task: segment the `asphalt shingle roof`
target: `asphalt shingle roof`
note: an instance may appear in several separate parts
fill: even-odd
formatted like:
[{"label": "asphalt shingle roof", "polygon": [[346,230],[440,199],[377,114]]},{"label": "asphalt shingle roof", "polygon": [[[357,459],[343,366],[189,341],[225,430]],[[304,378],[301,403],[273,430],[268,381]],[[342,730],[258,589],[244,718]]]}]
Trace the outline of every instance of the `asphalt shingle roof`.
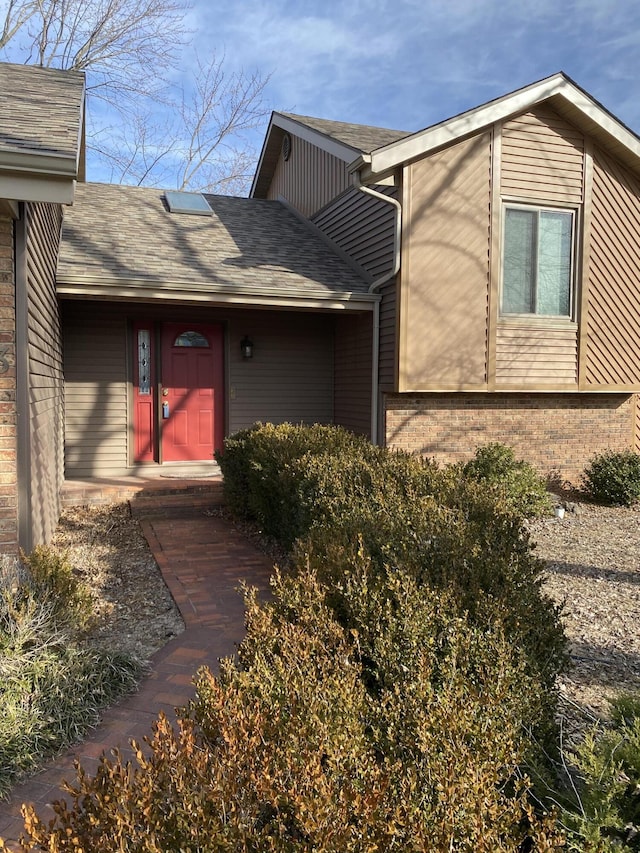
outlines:
[{"label": "asphalt shingle roof", "polygon": [[404,131],[328,120],[288,113],[281,114],[337,141],[363,152],[367,153],[410,135],[414,131]]},{"label": "asphalt shingle roof", "polygon": [[84,75],[80,73],[22,65],[0,63],[0,158],[3,151],[23,150],[72,158],[77,158],[80,126],[84,94]]},{"label": "asphalt shingle roof", "polygon": [[368,284],[326,244],[317,234],[278,201],[206,195],[213,210],[212,217],[168,212],[162,190],[90,183],[77,185],[75,204],[65,212],[62,242],[58,264],[58,283],[78,283],[82,277],[114,286],[121,282],[135,282],[142,286],[170,287],[201,291],[227,291],[283,295],[331,297],[366,292]]}]

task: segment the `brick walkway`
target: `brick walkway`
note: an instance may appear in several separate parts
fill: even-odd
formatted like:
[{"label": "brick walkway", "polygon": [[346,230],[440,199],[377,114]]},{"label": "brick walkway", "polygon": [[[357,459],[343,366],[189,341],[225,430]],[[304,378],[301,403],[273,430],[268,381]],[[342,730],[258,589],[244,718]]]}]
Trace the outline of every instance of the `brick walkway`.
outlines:
[{"label": "brick walkway", "polygon": [[211,499],[187,495],[173,495],[169,497],[141,497],[131,501],[132,510],[140,519],[146,537],[185,622],[186,630],[157,653],[152,660],[152,673],[141,683],[139,691],[105,713],[102,722],[83,743],[76,745],[41,772],[14,790],[11,800],[0,804],[0,838],[16,841],[23,827],[19,809],[23,802],[34,802],[41,817],[52,815],[48,803],[65,796],[59,786],[63,779],[74,780],[73,762],[76,757],[90,773],[96,766],[100,755],[117,746],[127,755],[128,740],[150,734],[152,724],[161,709],[175,720],[174,707],[183,705],[193,696],[192,675],[204,663],[216,671],[219,658],[233,654],[244,633],[244,607],[237,587],[241,578],[266,593],[272,563],[248,540],[221,518],[205,514]]}]

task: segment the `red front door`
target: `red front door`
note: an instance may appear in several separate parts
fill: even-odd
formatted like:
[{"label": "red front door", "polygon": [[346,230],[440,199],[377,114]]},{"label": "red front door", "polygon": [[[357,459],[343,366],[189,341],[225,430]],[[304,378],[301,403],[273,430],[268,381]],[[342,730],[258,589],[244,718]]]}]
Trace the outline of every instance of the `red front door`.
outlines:
[{"label": "red front door", "polygon": [[161,427],[162,461],[212,461],[215,449],[221,449],[224,435],[223,391],[223,335],[221,325],[183,324],[163,324],[161,346],[162,354]]}]

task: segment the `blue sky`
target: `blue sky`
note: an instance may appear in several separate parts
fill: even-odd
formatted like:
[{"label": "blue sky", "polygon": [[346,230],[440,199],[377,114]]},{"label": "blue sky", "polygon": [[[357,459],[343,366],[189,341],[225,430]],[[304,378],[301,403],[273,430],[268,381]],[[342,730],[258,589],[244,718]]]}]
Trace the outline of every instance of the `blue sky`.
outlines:
[{"label": "blue sky", "polygon": [[203,53],[214,48],[225,53],[227,65],[272,74],[267,93],[270,107],[309,115],[414,131],[549,75],[561,69],[635,131],[640,133],[640,4],[635,0],[452,0],[353,0],[349,3],[335,0],[267,0],[195,0],[193,18],[195,46]]}]

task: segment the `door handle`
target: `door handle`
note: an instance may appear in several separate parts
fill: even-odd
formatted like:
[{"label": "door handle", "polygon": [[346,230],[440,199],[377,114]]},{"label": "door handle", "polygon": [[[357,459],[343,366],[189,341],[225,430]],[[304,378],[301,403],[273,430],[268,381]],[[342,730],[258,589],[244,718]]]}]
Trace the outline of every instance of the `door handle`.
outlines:
[{"label": "door handle", "polygon": [[169,389],[167,388],[163,388],[162,393],[163,396],[165,397],[169,395]]}]

